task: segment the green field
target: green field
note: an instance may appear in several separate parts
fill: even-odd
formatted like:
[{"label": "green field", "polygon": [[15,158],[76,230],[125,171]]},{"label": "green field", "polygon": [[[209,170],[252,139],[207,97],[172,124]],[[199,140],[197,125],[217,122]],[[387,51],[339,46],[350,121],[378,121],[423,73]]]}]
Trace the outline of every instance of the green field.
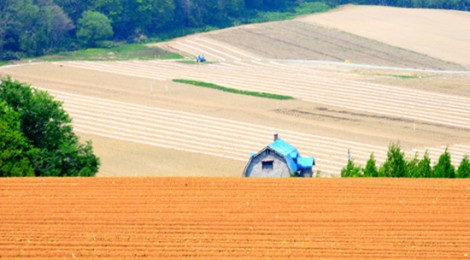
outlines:
[{"label": "green field", "polygon": [[193,85],[208,88],[219,90],[226,92],[232,93],[252,96],[272,99],[283,100],[290,100],[294,99],[293,97],[284,95],[272,94],[273,93],[259,92],[242,90],[231,88],[225,87],[210,83],[192,80],[182,79],[174,79],[173,81],[175,82]]},{"label": "green field", "polygon": [[108,48],[93,48],[68,52],[59,53],[54,55],[44,56],[38,58],[38,60],[45,61],[53,61],[76,60],[87,60],[91,61],[102,60],[131,60],[136,59],[140,60],[163,59],[179,59],[183,58],[181,55],[167,51],[157,47],[151,47],[141,44],[125,44],[114,47]]}]

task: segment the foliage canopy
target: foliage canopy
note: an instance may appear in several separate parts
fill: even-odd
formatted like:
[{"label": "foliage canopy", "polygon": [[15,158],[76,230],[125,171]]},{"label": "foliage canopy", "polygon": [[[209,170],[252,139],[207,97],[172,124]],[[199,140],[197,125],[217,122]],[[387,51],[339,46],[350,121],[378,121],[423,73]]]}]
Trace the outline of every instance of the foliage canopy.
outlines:
[{"label": "foliage canopy", "polygon": [[111,20],[103,14],[98,12],[92,11],[86,11],[78,21],[78,25],[77,38],[86,46],[90,47],[94,47],[101,41],[107,40],[111,38],[114,34],[113,29],[111,25]]},{"label": "foliage canopy", "polygon": [[367,162],[366,167],[362,168],[354,163],[353,159],[350,159],[347,164],[341,171],[341,177],[389,177],[422,178],[470,178],[470,164],[468,155],[465,155],[462,160],[456,172],[452,164],[451,157],[447,148],[433,168],[431,165],[431,161],[428,152],[425,153],[422,159],[419,159],[417,153],[412,159],[406,159],[405,155],[398,144],[393,143],[389,147],[386,159],[379,169],[377,169],[374,155],[372,154]]},{"label": "foliage canopy", "polygon": [[99,167],[99,160],[93,153],[91,142],[81,144],[78,137],[73,132],[70,116],[62,109],[62,103],[53,99],[47,92],[34,89],[29,85],[15,81],[10,78],[2,78],[0,85],[0,126],[1,130],[0,139],[0,148],[4,148],[0,156],[0,176],[94,176]]}]

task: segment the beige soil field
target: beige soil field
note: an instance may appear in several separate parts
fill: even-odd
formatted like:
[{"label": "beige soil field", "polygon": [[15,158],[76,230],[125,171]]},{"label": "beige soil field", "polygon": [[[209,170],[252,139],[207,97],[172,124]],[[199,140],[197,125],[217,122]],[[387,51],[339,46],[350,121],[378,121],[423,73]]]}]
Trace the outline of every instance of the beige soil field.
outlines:
[{"label": "beige soil field", "polygon": [[461,11],[424,9],[415,9],[397,8],[373,6],[346,6],[335,11],[321,14],[308,16],[296,20],[337,29],[399,47],[428,55],[432,57],[464,65],[470,69],[470,13]]},{"label": "beige soil field", "polygon": [[114,258],[183,258],[192,257],[200,259],[272,258],[385,259],[466,259],[470,256],[470,180],[406,179],[269,179],[217,178],[17,178],[0,180],[0,258],[32,258],[37,259],[66,258],[70,259],[93,258],[105,259]]},{"label": "beige soil field", "polygon": [[[64,102],[64,106],[74,120],[74,129],[84,140],[91,139],[103,163],[98,176],[240,176],[251,152],[257,152],[270,143],[274,133],[297,147],[302,155],[316,157],[315,171],[321,176],[337,177],[342,167],[346,165],[348,149],[356,162],[363,165],[373,152],[379,163],[384,161],[389,143],[398,141],[409,156],[428,151],[433,161],[448,147],[454,163],[458,164],[463,156],[470,153],[470,74],[466,72],[396,69],[377,66],[365,67],[351,64],[316,61],[313,56],[308,60],[271,58],[274,53],[290,53],[279,48],[265,48],[263,55],[254,49],[230,43],[234,38],[219,39],[219,35],[240,34],[240,27],[216,32],[183,37],[159,46],[191,56],[203,54],[211,61],[204,64],[190,64],[177,61],[139,61],[34,63],[0,67],[0,75],[8,75],[46,90]],[[176,78],[199,80],[237,89],[292,95],[296,100],[281,101],[238,95],[186,85],[173,83]],[[313,25],[307,32],[322,31],[326,40],[331,35],[346,35],[358,43],[353,52],[357,57],[368,50],[365,38]],[[438,69],[431,58],[417,54],[407,63],[388,64],[392,66],[415,66]],[[375,48],[372,55],[363,55],[373,65],[380,65],[384,59]],[[398,60],[407,55],[408,51],[396,52],[390,46],[385,49]],[[278,25],[281,32],[286,32],[286,22],[267,24],[275,31]],[[267,34],[266,24],[247,26]],[[324,53],[334,53],[337,48],[327,44],[322,47]],[[304,55],[309,55],[313,52],[307,48]],[[370,46],[378,46],[376,41],[372,41]],[[255,47],[256,39],[249,38]],[[293,30],[301,35],[302,30]],[[428,58],[431,64],[425,67]],[[280,45],[286,48],[291,44]]]},{"label": "beige soil field", "polygon": [[243,26],[235,29],[207,34],[210,38],[228,43],[268,58],[281,59],[319,60],[341,62],[347,61],[353,63],[409,68],[430,69],[462,69],[462,66],[403,49],[334,29],[330,29],[316,24],[305,23],[299,20],[260,24],[256,26]]}]

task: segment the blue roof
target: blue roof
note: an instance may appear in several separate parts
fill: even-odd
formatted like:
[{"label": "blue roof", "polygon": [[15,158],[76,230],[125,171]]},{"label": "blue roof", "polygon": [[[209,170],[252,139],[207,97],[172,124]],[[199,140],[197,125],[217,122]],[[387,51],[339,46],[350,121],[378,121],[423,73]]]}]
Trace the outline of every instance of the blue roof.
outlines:
[{"label": "blue roof", "polygon": [[302,170],[307,169],[311,169],[315,163],[313,157],[304,157],[300,156],[299,152],[295,147],[281,139],[282,138],[278,138],[274,142],[269,145],[269,147],[285,157],[288,165],[292,172],[296,172],[300,169]]},{"label": "blue roof", "polygon": [[297,159],[297,162],[299,169],[308,169],[312,168],[313,165],[315,165],[314,158],[312,157],[303,157],[299,156]]},{"label": "blue roof", "polygon": [[298,154],[298,152],[296,148],[291,145],[280,138],[279,138],[269,145],[269,147],[273,149],[279,153],[285,156],[286,156],[290,155],[292,158],[296,158]]}]

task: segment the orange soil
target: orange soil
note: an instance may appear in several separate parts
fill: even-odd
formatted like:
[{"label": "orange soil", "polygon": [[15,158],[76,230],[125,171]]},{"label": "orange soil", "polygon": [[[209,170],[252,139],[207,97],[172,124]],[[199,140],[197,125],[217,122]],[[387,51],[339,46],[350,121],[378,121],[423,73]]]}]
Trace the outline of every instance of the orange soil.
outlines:
[{"label": "orange soil", "polygon": [[197,257],[201,258],[244,257],[280,257],[375,258],[418,258],[455,259],[470,256],[470,180],[400,179],[258,179],[202,178],[103,178],[78,179],[33,178],[29,179],[0,179],[0,257],[66,257],[71,258],[94,257],[106,258],[143,257]]}]

